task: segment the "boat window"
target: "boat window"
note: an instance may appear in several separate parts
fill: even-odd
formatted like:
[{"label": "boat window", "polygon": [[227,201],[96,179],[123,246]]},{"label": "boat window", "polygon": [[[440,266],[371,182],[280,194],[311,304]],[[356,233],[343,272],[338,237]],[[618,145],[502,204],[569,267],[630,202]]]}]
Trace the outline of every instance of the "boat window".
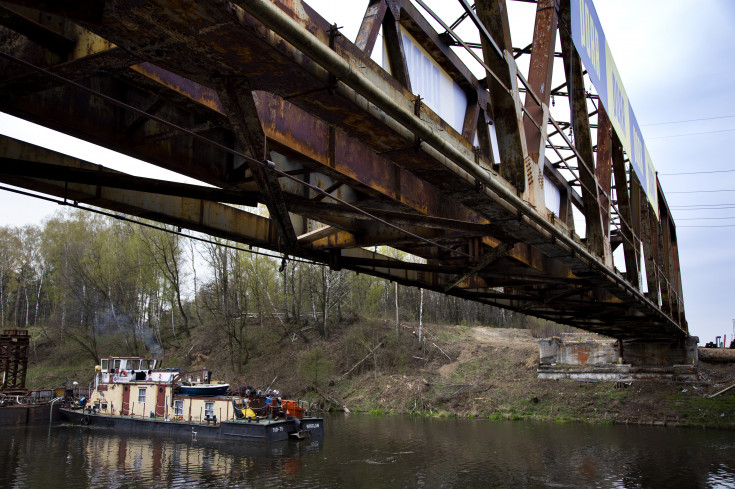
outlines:
[{"label": "boat window", "polygon": [[115,359],[114,362],[114,366],[115,370],[119,370],[121,365],[121,360],[119,359]]},{"label": "boat window", "polygon": [[183,400],[175,400],[174,403],[174,415],[177,416],[183,416]]},{"label": "boat window", "polygon": [[140,361],[140,369],[143,370],[147,370],[151,369],[150,360],[148,359],[144,359]]},{"label": "boat window", "polygon": [[131,370],[139,370],[140,361],[136,359],[134,360],[128,360],[128,369]]},{"label": "boat window", "polygon": [[108,360],[106,359],[102,359],[100,363],[101,363],[101,368],[103,371],[107,371],[108,367]]},{"label": "boat window", "polygon": [[214,402],[205,402],[205,417],[210,417],[210,418],[214,416]]},{"label": "boat window", "polygon": [[147,389],[145,388],[139,388],[138,398],[138,402],[142,402],[140,403],[146,402],[146,395]]}]

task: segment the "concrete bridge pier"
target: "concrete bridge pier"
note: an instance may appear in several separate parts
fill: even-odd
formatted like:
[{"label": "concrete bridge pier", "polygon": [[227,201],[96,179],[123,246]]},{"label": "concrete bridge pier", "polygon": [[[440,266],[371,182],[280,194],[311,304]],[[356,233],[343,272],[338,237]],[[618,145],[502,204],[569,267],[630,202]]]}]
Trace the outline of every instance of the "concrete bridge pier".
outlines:
[{"label": "concrete bridge pier", "polygon": [[627,380],[661,378],[684,381],[692,381],[698,379],[698,337],[691,337],[674,340],[645,338],[616,340],[590,335],[564,334],[559,337],[539,339],[539,351],[540,355],[538,372],[539,378],[558,379],[564,378],[602,380]]},{"label": "concrete bridge pier", "polygon": [[694,335],[687,338],[675,340],[627,339],[618,342],[622,363],[637,367],[671,367],[675,365],[697,366],[698,362],[698,354],[697,345],[700,339]]}]

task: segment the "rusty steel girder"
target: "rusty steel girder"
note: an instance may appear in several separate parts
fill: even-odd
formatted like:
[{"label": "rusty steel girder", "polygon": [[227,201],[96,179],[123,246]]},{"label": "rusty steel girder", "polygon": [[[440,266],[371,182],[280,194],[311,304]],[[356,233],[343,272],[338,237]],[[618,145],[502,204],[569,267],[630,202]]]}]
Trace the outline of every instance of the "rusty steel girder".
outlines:
[{"label": "rusty steel girder", "polygon": [[27,330],[3,330],[0,334],[0,371],[2,374],[2,384],[0,384],[0,392],[7,394],[12,394],[25,393],[26,390],[25,385],[29,352],[30,337]]},{"label": "rusty steel girder", "polygon": [[[628,180],[624,155],[603,111],[589,112],[588,97],[578,90],[567,93],[573,113],[574,145],[549,113],[550,96],[563,97],[563,87],[550,88],[557,30],[562,41],[568,86],[581,86],[583,73],[574,45],[559,24],[568,21],[569,0],[540,0],[534,23],[534,42],[526,51],[513,48],[505,0],[482,0],[474,9],[464,0],[459,0],[480,35],[482,55],[474,54],[488,77],[479,81],[450,48],[455,45],[467,46],[443,20],[447,32],[438,34],[410,0],[370,0],[355,45],[300,0],[255,0],[226,2],[101,0],[69,1],[0,1],[0,24],[5,26],[0,47],[0,110],[95,143],[210,184],[213,188],[136,178],[5,137],[0,139],[0,181],[54,196],[172,224],[317,261],[530,314],[620,338],[670,338],[687,336],[675,228],[661,191],[660,221],[655,217],[633,173]],[[416,40],[468,98],[462,130],[453,128],[414,94],[403,44],[404,33]],[[381,26],[386,40],[391,75],[370,59]],[[391,246],[422,258],[424,263],[409,263],[366,250],[375,245]],[[559,216],[545,208],[544,179],[558,188],[561,201]],[[261,217],[226,204],[266,204],[271,217]],[[583,239],[574,232],[572,207],[583,214],[587,226]],[[626,273],[617,272],[610,252],[622,242]],[[529,78],[519,72],[514,55],[531,54]],[[648,294],[641,292],[640,245],[644,250]],[[499,146],[494,148],[487,121],[491,117]],[[591,142],[596,127],[596,152]]]}]

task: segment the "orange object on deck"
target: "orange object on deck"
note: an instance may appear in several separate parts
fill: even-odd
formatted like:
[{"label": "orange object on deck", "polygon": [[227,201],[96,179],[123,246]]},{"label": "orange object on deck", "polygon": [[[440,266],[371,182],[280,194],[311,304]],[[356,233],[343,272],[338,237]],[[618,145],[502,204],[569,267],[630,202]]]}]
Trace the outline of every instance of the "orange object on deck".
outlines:
[{"label": "orange object on deck", "polygon": [[298,419],[302,419],[305,409],[300,407],[296,401],[288,400],[282,400],[282,407],[286,416],[289,417],[293,417]]}]

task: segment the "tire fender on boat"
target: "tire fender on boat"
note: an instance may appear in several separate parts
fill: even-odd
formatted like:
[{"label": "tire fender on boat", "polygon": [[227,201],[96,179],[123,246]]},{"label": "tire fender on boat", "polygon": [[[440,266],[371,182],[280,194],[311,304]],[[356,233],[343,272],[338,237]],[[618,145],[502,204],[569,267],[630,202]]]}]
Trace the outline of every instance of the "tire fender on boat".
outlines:
[{"label": "tire fender on boat", "polygon": [[85,415],[86,416],[83,416],[81,420],[81,424],[86,426],[87,425],[89,424],[90,420],[89,421],[89,416]]}]

